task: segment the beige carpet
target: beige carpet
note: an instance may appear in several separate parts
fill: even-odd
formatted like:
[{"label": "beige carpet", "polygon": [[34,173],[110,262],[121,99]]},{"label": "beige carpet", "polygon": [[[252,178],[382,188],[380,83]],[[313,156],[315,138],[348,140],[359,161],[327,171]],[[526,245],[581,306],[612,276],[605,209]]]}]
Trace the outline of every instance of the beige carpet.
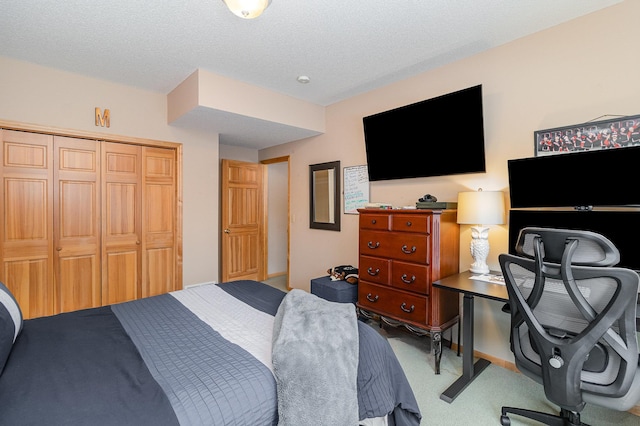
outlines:
[{"label": "beige carpet", "polygon": [[[558,408],[546,400],[542,386],[523,375],[505,369],[492,364],[485,370],[450,404],[440,399],[440,394],[459,377],[462,371],[462,357],[457,357],[455,351],[444,348],[441,363],[441,375],[435,375],[434,358],[427,350],[428,346],[427,337],[418,337],[389,328],[380,331],[388,340],[401,363],[415,394],[423,416],[422,425],[444,426],[449,425],[500,425],[501,406],[506,405],[554,413]],[[593,426],[621,425],[626,426],[640,426],[640,418],[630,413],[616,411],[588,405],[581,414],[581,421]],[[511,416],[511,425],[540,425],[540,423],[528,420],[518,416]]]}]

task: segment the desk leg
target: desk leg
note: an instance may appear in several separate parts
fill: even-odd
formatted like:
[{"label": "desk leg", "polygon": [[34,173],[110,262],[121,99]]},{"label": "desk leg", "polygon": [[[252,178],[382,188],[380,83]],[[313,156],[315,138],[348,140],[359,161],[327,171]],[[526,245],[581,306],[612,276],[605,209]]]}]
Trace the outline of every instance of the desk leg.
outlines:
[{"label": "desk leg", "polygon": [[461,344],[461,322],[460,318],[458,318],[457,327],[457,354],[458,358],[460,356]]},{"label": "desk leg", "polygon": [[474,355],[473,353],[474,349],[474,297],[471,295],[465,294],[463,298],[463,347],[463,377],[470,381],[472,379],[474,371],[473,361]]},{"label": "desk leg", "polygon": [[473,361],[474,357],[474,297],[469,294],[464,294],[463,301],[463,371],[462,376],[455,381],[450,387],[441,394],[440,398],[445,401],[451,403],[486,367],[490,365],[490,361],[480,358],[474,365]]}]

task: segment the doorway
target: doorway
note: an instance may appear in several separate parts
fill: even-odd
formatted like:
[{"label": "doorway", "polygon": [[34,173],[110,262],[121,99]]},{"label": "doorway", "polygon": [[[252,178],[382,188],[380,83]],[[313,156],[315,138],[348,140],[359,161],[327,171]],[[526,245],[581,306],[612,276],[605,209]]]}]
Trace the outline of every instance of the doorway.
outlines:
[{"label": "doorway", "polygon": [[269,283],[283,290],[289,290],[289,251],[290,231],[289,227],[290,221],[289,203],[290,197],[289,156],[285,156],[261,161],[267,168],[266,206],[267,210],[267,240],[266,261],[267,267],[266,276]]}]

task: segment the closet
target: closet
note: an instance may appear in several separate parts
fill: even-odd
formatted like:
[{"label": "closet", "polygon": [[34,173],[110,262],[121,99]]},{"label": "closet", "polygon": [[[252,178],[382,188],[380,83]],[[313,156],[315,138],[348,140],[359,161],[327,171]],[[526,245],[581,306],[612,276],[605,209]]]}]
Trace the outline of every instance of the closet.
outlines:
[{"label": "closet", "polygon": [[1,129],[2,150],[0,163],[2,180],[0,203],[0,279],[15,295],[26,319],[127,301],[181,289],[181,218],[179,206],[179,158],[180,144],[126,141],[108,141],[82,137],[7,129]]}]

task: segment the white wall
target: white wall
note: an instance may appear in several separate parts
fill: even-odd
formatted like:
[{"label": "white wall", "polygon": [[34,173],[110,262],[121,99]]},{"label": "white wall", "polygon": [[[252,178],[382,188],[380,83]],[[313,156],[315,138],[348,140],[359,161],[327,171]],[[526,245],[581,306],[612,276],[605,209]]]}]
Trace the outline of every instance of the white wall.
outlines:
[{"label": "white wall", "polygon": [[[6,58],[0,56],[0,120],[36,124],[40,126],[183,143],[183,285],[209,282],[218,280],[218,203],[219,183],[218,134],[204,134],[167,125],[166,95],[146,91]],[[110,128],[95,126],[94,111],[96,107],[111,110]]]},{"label": "white wall", "polygon": [[[389,202],[399,206],[412,204],[425,193],[435,194],[441,201],[455,201],[459,191],[478,188],[508,191],[507,159],[534,156],[533,131],[542,129],[581,123],[606,114],[631,115],[640,114],[640,58],[635,51],[640,32],[637,18],[640,14],[640,2],[628,0],[622,3],[463,60],[327,107],[326,134],[260,151],[260,159],[286,155],[291,155],[291,287],[309,289],[309,279],[324,274],[329,265],[358,263],[358,215],[342,215],[342,232],[311,230],[308,225],[308,165],[341,159],[342,167],[365,164],[366,160],[362,127],[362,117],[478,84],[483,84],[487,173],[370,183],[371,201]],[[500,311],[502,304],[478,299],[476,306],[476,350],[504,359],[513,360],[509,348],[508,316]],[[491,250],[488,262],[493,269],[498,269],[497,254],[507,251],[508,225],[492,227],[490,236]],[[460,270],[467,270],[471,260],[469,252],[470,226],[462,225]],[[540,171],[550,179],[562,178],[560,171]]]},{"label": "white wall", "polygon": [[267,168],[268,172],[268,264],[267,273],[269,276],[281,274],[287,272],[288,213],[288,162],[280,162],[276,163],[268,164]]},{"label": "white wall", "polygon": [[220,144],[219,147],[219,158],[224,159],[256,163],[258,162],[258,150],[243,147],[239,147],[230,145]]}]

